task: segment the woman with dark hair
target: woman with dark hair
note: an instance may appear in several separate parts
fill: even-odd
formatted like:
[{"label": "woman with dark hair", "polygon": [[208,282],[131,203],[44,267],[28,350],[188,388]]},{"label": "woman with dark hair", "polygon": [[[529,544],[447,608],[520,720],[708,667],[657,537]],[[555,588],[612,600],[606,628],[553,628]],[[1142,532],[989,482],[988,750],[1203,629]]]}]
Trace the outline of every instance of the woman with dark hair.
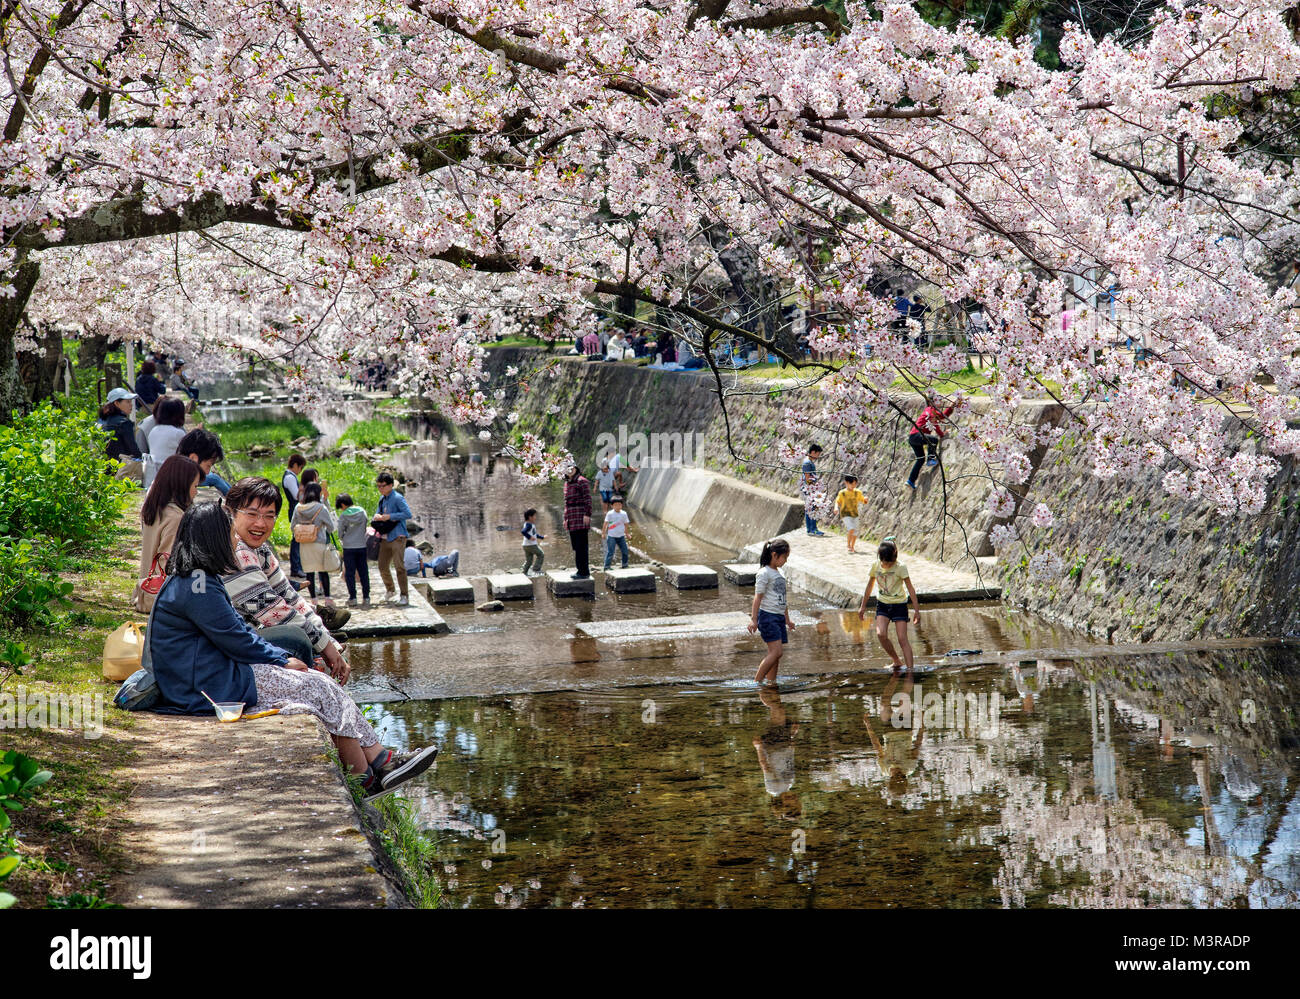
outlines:
[{"label": "woman with dark hair", "polygon": [[572,578],[577,580],[590,578],[589,559],[589,532],[591,523],[592,505],[591,484],[574,463],[566,469],[564,492],[565,503],[564,518],[565,528],[568,532],[575,559],[576,571]]},{"label": "woman with dark hair", "polygon": [[159,396],[165,394],[166,390],[165,385],[156,375],[157,367],[153,361],[144,361],[135,384],[135,393],[147,407],[152,407]]},{"label": "woman with dark hair", "polygon": [[290,528],[299,544],[300,558],[312,598],[317,596],[317,576],[319,576],[322,596],[329,597],[329,573],[338,568],[338,557],[330,541],[330,534],[338,532],[338,524],[333,514],[322,501],[322,487],[318,481],[309,481],[301,487],[301,500],[290,519]]},{"label": "woman with dark hair", "polygon": [[173,548],[178,528],[184,513],[193,503],[202,474],[197,464],[185,457],[174,455],[163,463],[141,509],[142,550],[134,603],[137,609],[147,614],[152,607],[156,595],[143,588],[143,584],[155,570],[155,558],[160,563],[156,568],[164,570]]},{"label": "woman with dark hair", "polygon": [[259,637],[233,608],[220,576],[237,570],[232,522],[220,503],[201,503],[188,509],[181,521],[166,583],[157,597],[148,634],[149,652],[160,697],[158,711],[175,714],[203,714],[212,709],[203,692],[217,702],[243,702],[245,706],[291,714],[312,713],[324,724],[350,773],[360,776],[368,797],[376,797],[429,768],[437,751],[433,746],[400,757],[383,747],[355,703],[336,681]]},{"label": "woman with dark hair", "polygon": [[320,478],[318,470],[314,468],[305,468],[301,475],[300,486],[303,487],[313,483],[318,483],[321,488],[321,500],[328,500],[329,496],[328,488],[324,482]]},{"label": "woman with dark hair", "polygon": [[111,390],[99,411],[98,427],[111,435],[106,445],[106,456],[121,463],[116,473],[116,478],[131,478],[138,482],[142,480],[141,452],[136,443],[131,417],[134,407],[134,395],[127,389],[119,387]]},{"label": "woman with dark hair", "polygon": [[184,427],[185,405],[180,399],[165,397],[159,400],[154,415],[155,425],[148,433],[149,452],[145,465],[144,485],[146,489],[150,488],[157,472],[166,459],[177,453],[179,443],[187,435]]},{"label": "woman with dark hair", "polygon": [[671,330],[665,330],[663,334],[658,338],[656,345],[656,349],[663,364],[672,363],[676,362],[677,358],[676,345],[675,338]]}]

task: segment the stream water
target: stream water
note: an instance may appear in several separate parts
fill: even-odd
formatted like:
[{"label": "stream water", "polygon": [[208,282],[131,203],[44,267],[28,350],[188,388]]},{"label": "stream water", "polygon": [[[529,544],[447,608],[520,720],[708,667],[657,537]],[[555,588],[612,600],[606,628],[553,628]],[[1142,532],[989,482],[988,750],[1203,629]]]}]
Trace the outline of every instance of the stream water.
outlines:
[{"label": "stream water", "polygon": [[[723,582],[718,590],[616,596],[599,586],[595,600],[539,597],[490,616],[468,605],[440,608],[454,631],[443,636],[350,644],[357,695],[389,745],[438,744],[436,767],[403,790],[438,845],[449,903],[465,907],[682,906],[785,907],[1297,906],[1300,902],[1300,732],[1294,712],[1300,693],[1300,655],[1290,646],[1116,656],[1061,628],[997,604],[927,606],[913,640],[919,667],[911,678],[893,676],[870,631],[851,615],[795,593],[790,605],[816,622],[794,630],[777,691],[759,691],[750,680],[762,651],[750,636],[664,641],[595,641],[575,632],[579,623],[747,609],[753,592]],[[519,525],[525,507],[536,506],[549,568],[571,566],[559,486],[532,487],[479,446],[414,422],[404,428],[425,440],[391,458],[415,484],[405,494],[440,554],[457,547],[465,577],[521,568]],[[659,561],[717,564],[735,556],[633,511],[630,544]],[[980,657],[943,659],[953,649],[981,650]],[[1035,650],[990,663],[992,653]]]}]

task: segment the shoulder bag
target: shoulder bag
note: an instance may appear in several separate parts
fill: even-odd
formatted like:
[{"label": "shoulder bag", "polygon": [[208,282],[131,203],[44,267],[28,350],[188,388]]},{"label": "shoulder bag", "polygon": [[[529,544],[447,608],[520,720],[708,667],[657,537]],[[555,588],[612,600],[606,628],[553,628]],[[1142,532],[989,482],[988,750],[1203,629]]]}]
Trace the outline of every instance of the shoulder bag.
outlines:
[{"label": "shoulder bag", "polygon": [[169,553],[164,552],[156,554],[151,564],[149,575],[140,584],[140,589],[156,597],[167,577],[165,570],[165,563],[169,557]]}]

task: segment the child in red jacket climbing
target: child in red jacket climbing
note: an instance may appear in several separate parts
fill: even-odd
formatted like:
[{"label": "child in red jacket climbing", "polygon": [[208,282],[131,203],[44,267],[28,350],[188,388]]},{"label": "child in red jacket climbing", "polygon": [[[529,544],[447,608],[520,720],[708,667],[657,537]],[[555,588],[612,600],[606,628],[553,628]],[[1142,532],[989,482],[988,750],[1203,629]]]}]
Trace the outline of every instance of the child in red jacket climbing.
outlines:
[{"label": "child in red jacket climbing", "polygon": [[941,411],[937,405],[937,398],[933,392],[926,392],[927,405],[913,425],[908,439],[916,457],[907,480],[907,486],[915,490],[917,486],[917,478],[924,462],[932,467],[938,465],[937,449],[938,444],[944,433],[940,423],[953,412],[954,407],[950,406]]}]

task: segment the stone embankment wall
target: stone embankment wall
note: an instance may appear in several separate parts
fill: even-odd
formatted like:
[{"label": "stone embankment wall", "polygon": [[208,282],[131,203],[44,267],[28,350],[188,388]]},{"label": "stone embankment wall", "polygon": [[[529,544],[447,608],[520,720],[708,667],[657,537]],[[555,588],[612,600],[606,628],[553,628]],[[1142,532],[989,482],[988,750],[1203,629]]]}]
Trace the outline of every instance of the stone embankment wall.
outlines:
[{"label": "stone embankment wall", "polygon": [[[1027,487],[1029,503],[1047,502],[1058,518],[1051,532],[1027,530],[1027,545],[1004,553],[1000,563],[1004,600],[1106,640],[1166,640],[1284,634],[1300,628],[1300,546],[1296,467],[1288,463],[1272,487],[1265,511],[1254,517],[1221,517],[1205,504],[1178,501],[1162,491],[1159,471],[1126,483],[1098,479],[1068,428],[1060,446],[1033,456],[1035,467]],[[594,474],[598,442],[643,433],[691,435],[693,465],[790,497],[797,496],[797,469],[780,465],[775,452],[782,435],[783,392],[758,379],[730,378],[725,418],[711,374],[648,371],[631,364],[591,363],[524,347],[491,350],[492,388],[507,388],[503,408],[520,412],[520,426],[571,449],[588,475]],[[943,469],[924,469],[915,492],[904,485],[912,457],[902,419],[880,431],[867,466],[853,469],[819,466],[829,490],[844,472],[854,471],[868,500],[861,529],[869,537],[896,536],[903,551],[973,570],[973,557],[991,554],[987,533],[996,522],[984,507],[991,483],[976,457],[954,446],[943,449]],[[1029,578],[1028,558],[1049,547],[1066,559],[1066,574],[1045,584]],[[1022,423],[1065,425],[1069,419],[1060,406],[1031,402],[1016,415]],[[751,542],[778,533],[785,519],[780,503],[772,503],[772,524],[755,514]],[[710,541],[707,519],[697,508],[683,527]],[[728,525],[717,543],[734,544],[735,525]],[[899,399],[905,409],[920,411],[917,399]],[[1242,432],[1242,448],[1254,447]]]},{"label": "stone embankment wall", "polygon": [[[1067,560],[1065,575],[1048,583],[1032,581],[1018,562],[1003,567],[1005,594],[1013,603],[1046,615],[1085,632],[1117,641],[1284,635],[1300,629],[1300,520],[1297,467],[1288,460],[1271,485],[1265,510],[1252,517],[1221,517],[1210,504],[1177,500],[1162,489],[1160,470],[1123,482],[1097,479],[1075,438],[1067,433],[1060,446],[1049,452],[1035,472],[1033,494],[1057,512],[1054,529],[1031,540],[1031,552],[1051,546]],[[1241,449],[1253,452],[1256,443],[1241,430],[1235,432]]]}]

